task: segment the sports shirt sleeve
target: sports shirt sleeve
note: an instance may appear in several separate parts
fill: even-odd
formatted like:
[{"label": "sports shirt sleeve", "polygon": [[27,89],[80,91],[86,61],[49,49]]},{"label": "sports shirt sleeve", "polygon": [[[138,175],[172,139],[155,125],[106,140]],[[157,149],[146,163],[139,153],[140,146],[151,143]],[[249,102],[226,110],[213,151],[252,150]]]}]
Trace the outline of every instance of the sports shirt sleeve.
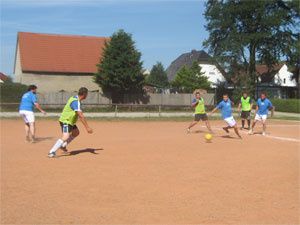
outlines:
[{"label": "sports shirt sleeve", "polygon": [[193,98],[192,103],[194,103],[198,100],[194,99]]},{"label": "sports shirt sleeve", "polygon": [[37,99],[36,95],[34,94],[32,94],[31,97],[31,99],[33,103],[38,102]]},{"label": "sports shirt sleeve", "polygon": [[75,100],[71,103],[70,107],[75,111],[81,111],[80,105],[80,101],[76,100]]},{"label": "sports shirt sleeve", "polygon": [[252,98],[250,98],[249,103],[252,104],[253,102]]},{"label": "sports shirt sleeve", "polygon": [[222,108],[223,106],[222,102],[221,102],[215,107],[218,109]]}]

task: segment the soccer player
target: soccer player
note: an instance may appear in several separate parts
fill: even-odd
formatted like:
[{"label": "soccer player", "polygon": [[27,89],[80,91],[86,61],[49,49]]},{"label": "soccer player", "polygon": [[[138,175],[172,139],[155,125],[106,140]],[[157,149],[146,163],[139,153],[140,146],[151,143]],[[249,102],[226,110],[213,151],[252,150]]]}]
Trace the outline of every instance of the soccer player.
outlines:
[{"label": "soccer player", "polygon": [[224,94],[223,97],[223,101],[218,104],[208,115],[208,117],[209,117],[219,109],[221,109],[222,115],[222,117],[224,120],[228,125],[228,126],[222,128],[228,133],[229,133],[229,129],[232,128],[233,128],[235,132],[240,139],[242,139],[242,138],[239,133],[238,130],[236,122],[233,117],[232,114],[232,107],[233,103],[229,98],[228,94]]},{"label": "soccer player", "polygon": [[246,92],[244,92],[243,95],[240,100],[238,107],[238,111],[240,111],[241,106],[242,107],[241,118],[242,123],[242,127],[239,129],[245,129],[244,125],[245,123],[245,119],[247,119],[248,128],[250,131],[250,122],[251,122],[250,118],[250,114],[253,106],[253,102],[251,98],[250,98]]},{"label": "soccer player", "polygon": [[[20,115],[23,119],[25,123],[25,129],[26,141],[30,141],[33,143],[36,141],[35,136],[35,126],[34,107],[35,107],[39,110],[45,115],[46,115],[46,113],[40,106],[37,99],[36,94],[37,86],[33,85],[30,85],[27,92],[22,96],[21,101],[19,108],[19,113]],[[31,140],[30,137],[30,133],[31,135]]]},{"label": "soccer player", "polygon": [[189,126],[186,130],[187,130],[187,133],[189,133],[191,128],[197,124],[200,120],[200,119],[204,121],[209,131],[212,133],[212,131],[209,123],[208,118],[206,114],[204,100],[200,95],[200,92],[196,92],[195,95],[195,99],[193,99],[191,106],[195,108],[195,118],[194,120]]},{"label": "soccer player", "polygon": [[267,97],[265,93],[261,93],[261,98],[259,98],[256,104],[255,118],[252,124],[252,128],[250,129],[249,134],[251,135],[253,134],[253,130],[257,121],[262,121],[263,125],[263,130],[262,135],[266,136],[266,125],[267,117],[269,109],[271,109],[271,117],[273,117],[274,113],[274,109],[272,104],[270,100]]},{"label": "soccer player", "polygon": [[78,95],[70,98],[64,108],[59,120],[60,125],[62,129],[62,138],[58,140],[49,152],[48,155],[49,158],[55,158],[56,156],[56,152],[58,149],[62,149],[63,151],[67,152],[66,145],[70,143],[73,139],[79,135],[79,130],[76,125],[76,122],[79,116],[88,133],[92,133],[93,132],[92,128],[89,127],[81,110],[80,105],[81,100],[83,100],[87,97],[88,93],[88,89],[84,87],[81,87],[78,92]]}]

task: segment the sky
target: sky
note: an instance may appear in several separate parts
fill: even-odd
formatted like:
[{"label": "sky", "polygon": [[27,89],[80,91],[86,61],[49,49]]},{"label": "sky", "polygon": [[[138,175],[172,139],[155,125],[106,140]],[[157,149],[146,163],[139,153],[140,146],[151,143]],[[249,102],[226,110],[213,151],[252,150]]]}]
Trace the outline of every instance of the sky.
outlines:
[{"label": "sky", "polygon": [[205,5],[205,0],[0,0],[1,12],[0,27],[1,25],[0,39],[1,55],[0,72],[13,77],[15,55],[17,35],[18,32],[27,32],[57,34],[78,35],[109,37],[120,29],[124,29],[126,33],[130,33],[138,51],[142,53],[143,68],[151,70],[153,65],[161,61],[165,69],[178,57],[182,54],[195,50],[204,50],[202,44],[204,40],[208,38],[209,34],[205,29],[206,21],[204,17]]}]

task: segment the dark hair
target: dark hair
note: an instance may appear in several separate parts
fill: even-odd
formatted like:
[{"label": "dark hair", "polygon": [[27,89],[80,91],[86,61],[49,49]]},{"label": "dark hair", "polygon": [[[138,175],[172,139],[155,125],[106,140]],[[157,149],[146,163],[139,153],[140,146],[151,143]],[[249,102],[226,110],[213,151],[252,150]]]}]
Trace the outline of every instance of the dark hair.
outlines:
[{"label": "dark hair", "polygon": [[28,91],[35,90],[37,89],[37,86],[35,85],[31,85],[28,87]]},{"label": "dark hair", "polygon": [[225,96],[229,97],[229,95],[225,93],[225,94],[222,95]]},{"label": "dark hair", "polygon": [[266,96],[268,95],[264,92],[263,93],[262,91],[261,96],[262,94]]},{"label": "dark hair", "polygon": [[195,95],[200,94],[200,92],[196,92]]},{"label": "dark hair", "polygon": [[82,96],[83,95],[88,93],[88,89],[84,87],[81,87],[78,92],[78,95]]}]

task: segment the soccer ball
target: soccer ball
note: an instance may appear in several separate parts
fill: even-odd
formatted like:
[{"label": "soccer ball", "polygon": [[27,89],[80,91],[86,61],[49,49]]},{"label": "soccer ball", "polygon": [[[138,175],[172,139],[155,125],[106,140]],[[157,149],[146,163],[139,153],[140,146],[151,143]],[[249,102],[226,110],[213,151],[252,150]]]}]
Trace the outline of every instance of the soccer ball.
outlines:
[{"label": "soccer ball", "polygon": [[208,142],[210,142],[212,139],[212,135],[210,134],[206,134],[205,136],[205,140]]}]

